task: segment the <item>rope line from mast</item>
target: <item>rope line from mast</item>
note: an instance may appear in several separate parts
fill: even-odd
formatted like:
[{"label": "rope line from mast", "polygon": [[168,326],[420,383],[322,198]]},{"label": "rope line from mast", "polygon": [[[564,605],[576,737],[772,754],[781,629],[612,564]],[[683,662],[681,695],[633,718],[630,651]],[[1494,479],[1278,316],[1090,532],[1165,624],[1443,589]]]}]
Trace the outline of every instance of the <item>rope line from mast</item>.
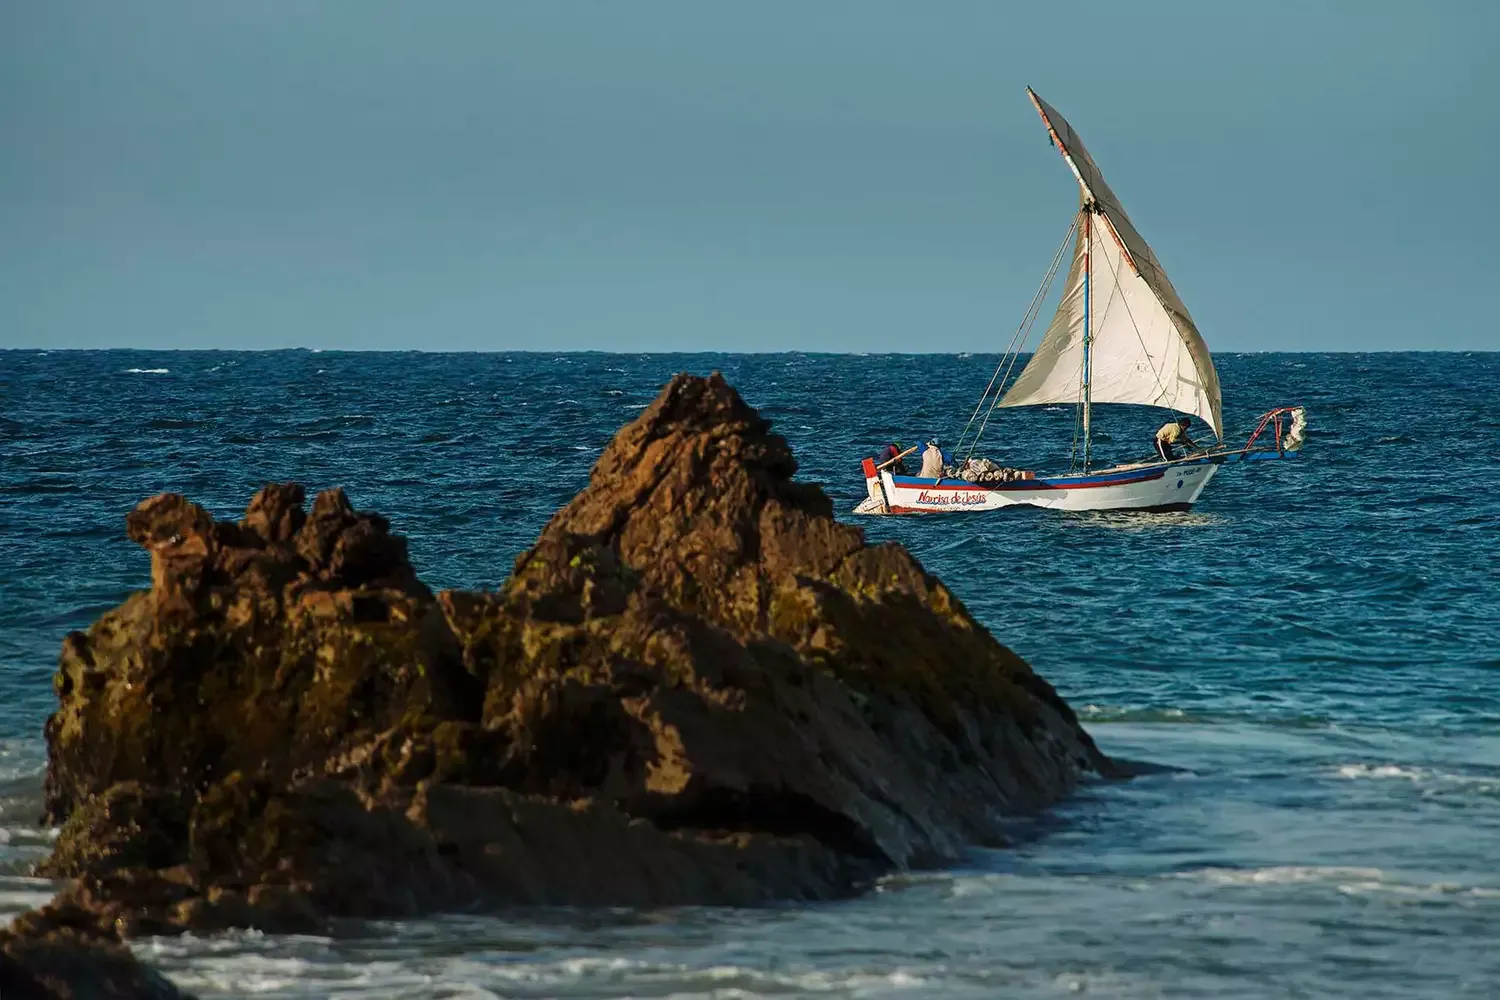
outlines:
[{"label": "rope line from mast", "polygon": [[957,455],[992,391],[995,397],[970,444],[965,460],[972,459],[993,412],[1000,404],[1001,392],[1011,376],[1027,337],[1036,320],[1078,226],[1078,216],[1075,215],[1049,266],[1048,270],[1011,340],[954,447],[954,454]]}]

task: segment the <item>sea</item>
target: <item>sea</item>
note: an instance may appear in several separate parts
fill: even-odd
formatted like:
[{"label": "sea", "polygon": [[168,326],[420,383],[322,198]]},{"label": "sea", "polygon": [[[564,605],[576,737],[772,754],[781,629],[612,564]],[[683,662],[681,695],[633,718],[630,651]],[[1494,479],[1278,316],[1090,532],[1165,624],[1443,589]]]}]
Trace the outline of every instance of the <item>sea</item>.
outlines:
[{"label": "sea", "polygon": [[[855,901],[749,909],[551,910],[371,923],[337,939],[246,932],[135,941],[135,951],[199,997],[371,998],[466,997],[1276,997],[1500,997],[1500,353],[1220,354],[1227,440],[1242,440],[1265,409],[1305,405],[1310,431],[1299,459],[1225,468],[1187,514],[1064,514],[1031,509],[867,519],[849,513],[864,493],[859,461],[890,441],[956,444],[998,360],[990,355],[659,354],[4,351],[0,369],[0,918],[47,900],[54,886],[26,875],[56,834],[37,825],[52,677],[61,640],[148,583],[148,556],[123,536],[124,516],[140,498],[176,490],[230,519],[267,480],[345,487],[356,506],[388,515],[431,587],[496,588],[551,514],[587,482],[594,458],[675,372],[720,372],[792,442],[803,479],[824,484],[841,518],[908,547],[1002,641],[1020,652],[1067,697],[1106,753],[1164,767],[1125,783],[1092,781],[1047,813],[1014,818],[1012,847],[975,851],[949,869],[898,874]],[[1057,407],[994,413],[976,453],[1043,472],[1067,469],[1076,414]],[[1096,461],[1145,457],[1160,411],[1099,407]]]}]

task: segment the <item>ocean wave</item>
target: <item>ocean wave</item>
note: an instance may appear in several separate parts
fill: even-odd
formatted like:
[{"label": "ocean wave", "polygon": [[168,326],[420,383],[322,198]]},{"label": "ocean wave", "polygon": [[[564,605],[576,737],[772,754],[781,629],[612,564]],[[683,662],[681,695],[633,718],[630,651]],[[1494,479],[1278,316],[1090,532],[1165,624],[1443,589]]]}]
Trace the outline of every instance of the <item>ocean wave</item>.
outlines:
[{"label": "ocean wave", "polygon": [[1482,795],[1500,795],[1500,774],[1478,774],[1446,771],[1414,765],[1392,764],[1349,763],[1338,766],[1334,773],[1339,779],[1350,780],[1403,781],[1415,786],[1420,786],[1428,793],[1440,795],[1451,792],[1467,792]]},{"label": "ocean wave", "polygon": [[164,368],[154,368],[150,369],[134,368],[124,369],[122,373],[129,374],[150,374],[157,375],[170,373],[170,369]]},{"label": "ocean wave", "polygon": [[1476,900],[1500,900],[1500,888],[1467,885],[1454,882],[1411,883],[1376,880],[1351,880],[1337,884],[1337,892],[1349,896],[1382,896],[1396,900],[1409,899],[1421,901],[1449,898]]},{"label": "ocean wave", "polygon": [[1071,527],[1083,526],[1108,528],[1114,530],[1137,531],[1166,527],[1179,528],[1206,528],[1223,526],[1231,522],[1224,515],[1195,511],[1165,512],[1131,511],[1085,511],[1081,512],[1066,512],[1059,525]]},{"label": "ocean wave", "polygon": [[1426,776],[1423,769],[1394,765],[1346,764],[1338,767],[1336,773],[1338,777],[1347,779],[1368,778],[1403,778],[1414,781],[1421,780]]},{"label": "ocean wave", "polygon": [[[281,993],[313,980],[326,980],[336,976],[344,981],[341,985],[417,986],[420,979],[409,973],[403,975],[395,963],[379,963],[362,967],[357,972],[351,969],[347,978],[338,975],[339,969],[336,964],[304,958],[242,952],[221,957],[200,959],[191,970],[176,969],[168,965],[173,982],[188,991],[209,992],[232,991],[230,995]],[[147,945],[135,944],[136,955],[149,963],[163,954]]]},{"label": "ocean wave", "polygon": [[[169,973],[174,982],[188,990],[233,990],[237,993],[265,993],[304,989],[312,978],[324,989],[338,988],[338,996],[457,995],[468,997],[648,995],[738,997],[800,993],[870,995],[933,987],[938,981],[914,967],[825,969],[811,968],[770,969],[729,963],[701,966],[620,956],[571,956],[549,961],[507,961],[485,956],[451,955],[418,963],[375,959],[350,963],[304,939],[305,956],[273,952],[276,937],[252,944],[236,936],[237,947],[203,955],[203,943],[192,938],[135,942],[136,954]],[[429,992],[438,985],[449,988],[441,993]]]},{"label": "ocean wave", "polygon": [[1410,877],[1376,867],[1352,866],[1282,865],[1247,869],[1207,868],[1172,874],[1171,879],[1191,881],[1217,887],[1266,887],[1323,886],[1345,896],[1385,897],[1398,902],[1404,899],[1432,900],[1446,898],[1479,901],[1500,900],[1500,886],[1441,879],[1433,881]]},{"label": "ocean wave", "polygon": [[1222,868],[1212,867],[1174,873],[1169,878],[1227,886],[1293,885],[1297,884],[1339,882],[1358,880],[1366,882],[1377,881],[1386,876],[1380,868],[1366,867],[1302,865],[1280,865],[1254,868]]},{"label": "ocean wave", "polygon": [[83,487],[71,482],[44,479],[23,483],[0,486],[0,492],[22,494],[55,494],[78,493],[83,492]]},{"label": "ocean wave", "polygon": [[47,903],[57,892],[58,884],[50,880],[20,875],[0,875],[0,924],[8,923],[14,916]]},{"label": "ocean wave", "polygon": [[1135,707],[1125,706],[1101,705],[1089,703],[1076,710],[1078,715],[1084,721],[1098,723],[1180,723],[1193,724],[1212,722],[1207,716],[1191,714],[1180,708]]},{"label": "ocean wave", "polygon": [[207,420],[191,419],[157,418],[149,421],[146,426],[150,429],[192,429],[207,426],[212,422]]}]

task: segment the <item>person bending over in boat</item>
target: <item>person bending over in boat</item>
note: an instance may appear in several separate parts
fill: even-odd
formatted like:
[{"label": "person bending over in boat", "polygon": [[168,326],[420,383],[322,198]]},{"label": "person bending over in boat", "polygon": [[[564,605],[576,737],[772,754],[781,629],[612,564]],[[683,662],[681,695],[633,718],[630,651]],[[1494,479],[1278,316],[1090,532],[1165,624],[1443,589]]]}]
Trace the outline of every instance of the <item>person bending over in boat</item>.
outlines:
[{"label": "person bending over in boat", "polygon": [[1183,417],[1164,425],[1155,433],[1155,447],[1160,458],[1169,461],[1179,457],[1176,453],[1176,446],[1180,443],[1183,447],[1183,458],[1189,451],[1198,447],[1187,435],[1187,429],[1191,423],[1191,418]]},{"label": "person bending over in boat", "polygon": [[887,467],[893,475],[909,475],[904,459],[900,456],[904,450],[899,441],[888,444],[877,460],[877,464],[893,463]]}]

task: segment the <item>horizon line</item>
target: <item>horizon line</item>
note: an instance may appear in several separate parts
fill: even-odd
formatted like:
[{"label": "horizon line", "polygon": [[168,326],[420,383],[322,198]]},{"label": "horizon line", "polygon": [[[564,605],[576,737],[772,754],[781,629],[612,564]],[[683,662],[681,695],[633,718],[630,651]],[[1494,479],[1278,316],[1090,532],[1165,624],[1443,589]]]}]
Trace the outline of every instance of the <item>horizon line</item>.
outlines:
[{"label": "horizon line", "polygon": [[[17,353],[39,354],[132,352],[166,354],[230,353],[237,354],[311,353],[326,354],[525,355],[676,356],[776,356],[789,355],[847,357],[958,357],[982,355],[1004,356],[1007,352],[996,350],[904,351],[735,350],[607,350],[594,348],[580,349],[544,350],[531,348],[505,349],[345,348],[290,347],[277,348],[185,347],[0,347],[0,354]],[[1390,354],[1500,354],[1500,349],[1423,348],[1351,349],[1289,349],[1271,350],[1219,350],[1216,356],[1271,354],[1317,355],[1322,354],[1373,355]]]}]

